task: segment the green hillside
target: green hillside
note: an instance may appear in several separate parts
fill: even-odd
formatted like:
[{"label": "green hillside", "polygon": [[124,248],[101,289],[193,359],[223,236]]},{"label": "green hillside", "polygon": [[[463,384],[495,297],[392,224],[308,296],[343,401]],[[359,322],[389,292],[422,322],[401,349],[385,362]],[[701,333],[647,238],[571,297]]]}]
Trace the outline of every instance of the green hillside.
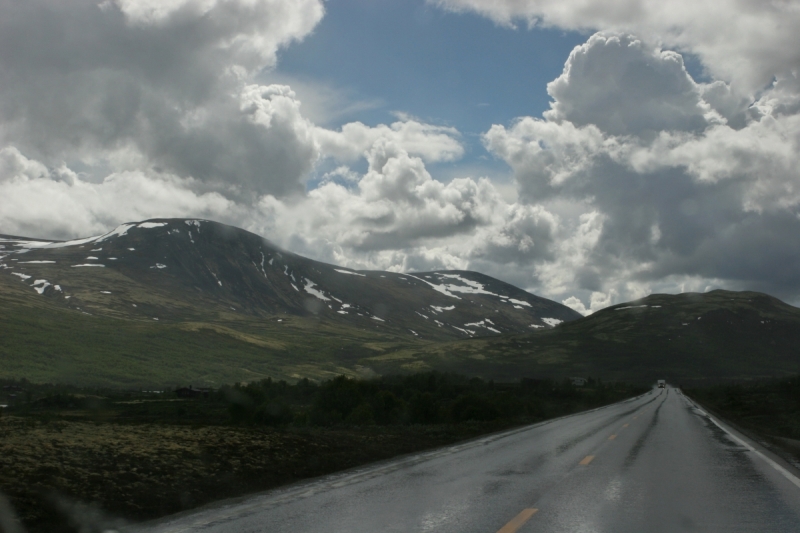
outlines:
[{"label": "green hillside", "polygon": [[181,320],[150,321],[92,315],[60,307],[46,298],[30,298],[28,287],[0,276],[0,378],[26,378],[33,381],[133,387],[190,384],[208,386],[266,378],[294,380],[303,377],[319,380],[342,374],[362,377],[427,370],[453,371],[490,379],[514,381],[522,378],[585,376],[644,383],[663,378],[682,385],[786,375],[800,372],[800,310],[762,293],[715,291],[704,294],[656,295],[606,309],[585,318],[528,334],[485,337],[446,342],[422,340],[377,329],[353,327],[312,316],[280,315],[250,317],[234,312],[207,312]]},{"label": "green hillside", "polygon": [[208,315],[205,320],[165,321],[158,322],[92,315],[56,306],[46,298],[30,299],[24,285],[5,282],[0,279],[0,378],[24,378],[36,382],[61,382],[82,385],[104,385],[129,387],[189,384],[212,386],[240,381],[252,381],[268,377],[292,380],[304,377],[323,379],[342,374],[366,377],[375,374],[359,365],[359,360],[403,347],[422,345],[419,341],[323,321],[319,319],[287,315],[262,318],[247,317],[236,313]]}]

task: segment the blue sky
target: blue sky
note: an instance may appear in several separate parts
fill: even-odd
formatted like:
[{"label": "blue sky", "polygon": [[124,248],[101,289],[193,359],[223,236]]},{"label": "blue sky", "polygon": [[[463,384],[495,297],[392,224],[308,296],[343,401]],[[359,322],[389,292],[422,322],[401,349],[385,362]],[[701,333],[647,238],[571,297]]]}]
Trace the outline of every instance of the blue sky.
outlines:
[{"label": "blue sky", "polygon": [[310,35],[298,44],[293,44],[279,53],[278,72],[331,84],[349,91],[353,98],[380,103],[375,109],[341,116],[336,126],[356,119],[372,125],[394,120],[392,113],[398,111],[409,113],[427,122],[453,126],[466,135],[479,135],[495,123],[507,124],[518,116],[539,115],[548,108],[550,99],[546,92],[546,84],[560,75],[570,51],[587,40],[585,34],[542,28],[510,30],[477,15],[448,13],[417,0],[394,2],[383,0],[339,0],[326,3],[326,16]]},{"label": "blue sky", "polygon": [[519,116],[540,116],[550,105],[545,85],[560,75],[571,49],[587,40],[586,33],[541,27],[509,29],[475,14],[445,12],[420,0],[338,0],[326,3],[326,15],[310,36],[280,51],[276,73],[315,84],[337,88],[352,104],[363,103],[354,110],[335,117],[325,125],[335,128],[353,120],[372,125],[396,121],[396,112],[409,114],[427,123],[456,127],[461,134],[467,153],[457,164],[443,163],[429,165],[436,179],[448,180],[464,169],[504,180],[510,171],[507,165],[493,157],[483,148],[480,137],[493,124],[509,124]]},{"label": "blue sky", "polygon": [[[539,117],[549,108],[551,98],[547,93],[547,84],[559,76],[571,51],[586,41],[588,32],[521,24],[507,27],[473,13],[457,13],[444,11],[422,0],[337,0],[327,2],[325,16],[309,36],[279,51],[277,68],[265,71],[260,78],[268,81],[276,75],[337,91],[348,110],[326,117],[318,123],[334,129],[354,120],[373,126],[396,121],[398,113],[405,113],[427,123],[454,127],[459,131],[466,155],[457,162],[432,163],[427,166],[435,179],[447,181],[459,175],[487,176],[504,185],[511,181],[511,171],[506,163],[494,157],[482,146],[481,137],[493,124],[508,125],[523,115]],[[685,54],[687,71],[697,79],[704,79],[702,65],[693,54]],[[321,176],[336,165],[328,160],[318,166],[307,186],[315,189]],[[363,173],[367,162],[353,166]]]}]

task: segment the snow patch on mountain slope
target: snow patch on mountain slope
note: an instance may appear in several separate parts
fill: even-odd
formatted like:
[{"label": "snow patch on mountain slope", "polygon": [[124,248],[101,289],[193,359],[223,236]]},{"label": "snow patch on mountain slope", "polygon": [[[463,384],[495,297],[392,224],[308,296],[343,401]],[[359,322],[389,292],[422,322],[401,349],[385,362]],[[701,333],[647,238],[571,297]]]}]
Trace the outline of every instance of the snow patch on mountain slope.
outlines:
[{"label": "snow patch on mountain slope", "polygon": [[502,332],[486,324],[493,324],[489,319],[485,319],[478,322],[472,323],[468,323],[464,324],[464,327],[483,327],[498,334]]},{"label": "snow patch on mountain slope", "polygon": [[[421,277],[414,278],[426,283],[439,292],[451,297],[458,298],[460,297],[452,293],[472,294],[478,294],[498,297],[507,303],[511,304],[518,309],[525,307],[533,307],[529,302],[512,298],[508,296],[494,293],[486,289],[484,285],[479,282],[466,278],[458,274],[449,274],[435,273],[439,278],[440,283],[433,283]],[[460,283],[442,283],[446,279],[454,280]],[[423,277],[431,280],[431,275]]]},{"label": "snow patch on mountain slope", "polygon": [[457,274],[437,274],[442,278],[448,278],[458,280],[465,285],[448,284],[443,286],[448,290],[455,292],[474,294],[483,294],[500,297],[501,295],[485,290],[485,287],[481,283],[467,279]]},{"label": "snow patch on mountain slope", "polygon": [[307,278],[304,278],[305,284],[305,288],[304,286],[305,291],[321,300],[325,301],[329,301],[331,300],[320,291],[316,289],[315,290],[316,284]]},{"label": "snow patch on mountain slope", "polygon": [[366,277],[366,275],[351,271],[339,269],[333,269],[337,272],[344,274],[357,276]]},{"label": "snow patch on mountain slope", "polygon": [[[96,243],[102,242],[110,238],[123,236],[127,234],[128,230],[136,226],[135,224],[121,224],[112,231],[98,237],[86,239],[87,242],[94,238]],[[60,244],[67,244],[65,243],[57,243]],[[52,247],[57,247],[55,246],[49,246]]]},{"label": "snow patch on mountain slope", "polygon": [[[408,274],[409,277],[419,280],[428,285],[435,290],[447,296],[458,299],[462,299],[459,296],[455,295],[448,291],[448,286],[438,285],[430,282],[422,278],[418,277]],[[401,277],[400,279],[405,279]]]},{"label": "snow patch on mountain slope", "polygon": [[47,287],[51,285],[47,280],[41,279],[36,279],[32,285],[32,287],[41,295],[43,295]]}]

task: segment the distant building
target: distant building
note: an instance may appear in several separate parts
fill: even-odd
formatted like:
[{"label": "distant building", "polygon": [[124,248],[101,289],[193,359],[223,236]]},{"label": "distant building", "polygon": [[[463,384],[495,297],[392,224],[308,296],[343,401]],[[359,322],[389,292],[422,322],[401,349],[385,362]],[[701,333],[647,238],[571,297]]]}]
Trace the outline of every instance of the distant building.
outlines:
[{"label": "distant building", "polygon": [[586,385],[588,381],[588,379],[587,378],[577,377],[571,377],[570,380],[573,386],[576,386],[581,387]]}]

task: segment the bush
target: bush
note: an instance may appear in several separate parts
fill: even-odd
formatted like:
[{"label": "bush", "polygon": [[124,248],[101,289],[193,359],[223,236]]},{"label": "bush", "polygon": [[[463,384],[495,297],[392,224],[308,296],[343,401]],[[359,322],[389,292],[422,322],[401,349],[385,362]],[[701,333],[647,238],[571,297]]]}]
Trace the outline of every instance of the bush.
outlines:
[{"label": "bush", "polygon": [[375,418],[374,411],[370,403],[363,402],[352,410],[346,420],[347,423],[355,425],[371,425],[375,423]]},{"label": "bush", "polygon": [[439,411],[439,407],[434,396],[431,392],[422,392],[414,395],[410,404],[410,415],[409,419],[411,423],[420,424],[431,424],[441,422],[441,417]]},{"label": "bush", "polygon": [[467,394],[459,397],[453,404],[450,410],[452,421],[456,422],[473,421],[491,421],[499,418],[499,411],[495,405],[488,399],[474,394]]}]

